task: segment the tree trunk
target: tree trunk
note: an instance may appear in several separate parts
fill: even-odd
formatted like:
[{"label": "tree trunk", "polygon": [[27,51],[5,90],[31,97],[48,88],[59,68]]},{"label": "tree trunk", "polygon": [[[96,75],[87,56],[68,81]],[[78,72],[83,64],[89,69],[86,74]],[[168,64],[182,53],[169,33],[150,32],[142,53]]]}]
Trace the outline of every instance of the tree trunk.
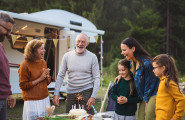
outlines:
[{"label": "tree trunk", "polygon": [[169,54],[170,53],[169,46],[169,41],[170,35],[169,37],[170,27],[170,23],[169,25],[170,21],[170,11],[169,4],[169,0],[167,0],[167,24],[166,37],[166,53]]}]

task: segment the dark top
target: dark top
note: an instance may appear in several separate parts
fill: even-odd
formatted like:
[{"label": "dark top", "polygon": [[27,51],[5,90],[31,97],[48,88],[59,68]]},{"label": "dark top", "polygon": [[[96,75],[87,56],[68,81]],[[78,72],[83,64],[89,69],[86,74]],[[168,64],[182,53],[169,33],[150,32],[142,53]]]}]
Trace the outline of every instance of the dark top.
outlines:
[{"label": "dark top", "polygon": [[[130,80],[126,80],[122,78],[121,79],[118,84],[114,85],[113,88],[111,95],[112,99],[116,102],[115,111],[118,115],[130,116],[134,116],[137,109],[137,102],[138,102],[142,101],[140,100],[136,91],[134,83],[133,82],[132,90],[133,88],[133,93],[132,95],[128,95],[130,94]],[[125,96],[128,100],[128,102],[124,104],[118,104],[117,101],[117,97],[119,97],[120,96]]]},{"label": "dark top", "polygon": [[9,68],[9,63],[7,58],[2,44],[0,42],[0,100],[8,99],[7,98],[8,96],[12,94],[11,89],[9,78],[10,69]]}]

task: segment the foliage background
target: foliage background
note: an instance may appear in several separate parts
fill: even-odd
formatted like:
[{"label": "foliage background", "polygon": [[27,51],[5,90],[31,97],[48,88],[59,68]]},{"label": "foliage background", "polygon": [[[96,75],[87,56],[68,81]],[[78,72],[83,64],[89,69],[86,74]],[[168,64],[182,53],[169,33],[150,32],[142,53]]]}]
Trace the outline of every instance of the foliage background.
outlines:
[{"label": "foliage background", "polygon": [[[88,19],[94,23],[97,27],[99,29],[105,30],[105,35],[103,36],[104,44],[104,67],[108,67],[117,58],[122,58],[120,48],[120,44],[122,40],[129,36],[135,37],[153,57],[159,54],[163,53],[167,53],[175,58],[177,66],[182,76],[185,74],[185,63],[184,65],[185,57],[185,33],[184,35],[185,29],[185,1],[181,0],[143,0],[0,0],[0,9],[13,12],[20,13],[29,13],[36,12],[49,9],[63,9],[82,16]],[[94,45],[90,45],[88,49],[89,49],[98,55],[99,57],[98,53],[100,50],[100,43]]]}]

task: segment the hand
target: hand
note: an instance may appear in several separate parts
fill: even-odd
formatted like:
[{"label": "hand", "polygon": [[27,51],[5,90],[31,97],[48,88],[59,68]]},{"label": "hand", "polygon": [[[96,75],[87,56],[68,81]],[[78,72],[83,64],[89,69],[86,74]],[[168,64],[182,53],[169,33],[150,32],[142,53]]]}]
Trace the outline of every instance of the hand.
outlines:
[{"label": "hand", "polygon": [[170,120],[174,120],[172,117]]},{"label": "hand", "polygon": [[43,68],[43,71],[40,77],[41,82],[42,81],[46,79],[45,78],[47,77],[47,69]]},{"label": "hand", "polygon": [[50,74],[50,70],[52,70],[48,68],[46,69],[45,70],[47,78],[49,78]]},{"label": "hand", "polygon": [[59,106],[59,96],[58,95],[54,95],[52,102],[57,106]]},{"label": "hand", "polygon": [[91,97],[90,97],[86,105],[87,105],[87,109],[89,110],[92,106],[93,105],[95,104],[95,98]]},{"label": "hand", "polygon": [[120,82],[121,76],[122,75],[120,75],[116,77],[114,81],[114,85],[118,84],[119,80]]},{"label": "hand", "polygon": [[15,104],[16,104],[16,100],[14,96],[13,95],[9,95],[7,99],[8,101],[8,106],[10,106],[10,108],[14,108]]},{"label": "hand", "polygon": [[50,70],[52,69],[46,68],[48,69],[44,69],[46,76],[46,80],[49,80],[50,74]]},{"label": "hand", "polygon": [[123,104],[124,103],[123,96],[121,96],[117,98],[117,100],[119,104]]},{"label": "hand", "polygon": [[128,102],[128,99],[124,96],[122,97],[123,103],[124,104]]},{"label": "hand", "polygon": [[117,102],[120,104],[124,104],[128,102],[128,100],[125,96],[121,96],[117,98]]},{"label": "hand", "polygon": [[121,96],[119,97],[117,97],[117,103],[121,104],[122,103],[121,100]]}]

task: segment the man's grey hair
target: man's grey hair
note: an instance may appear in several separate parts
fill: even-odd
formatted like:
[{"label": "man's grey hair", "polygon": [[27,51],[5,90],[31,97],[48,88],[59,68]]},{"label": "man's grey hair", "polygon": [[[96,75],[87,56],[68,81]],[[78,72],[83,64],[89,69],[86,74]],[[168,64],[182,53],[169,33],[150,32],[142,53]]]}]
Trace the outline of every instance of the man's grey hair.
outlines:
[{"label": "man's grey hair", "polygon": [[4,21],[5,22],[9,22],[13,24],[15,23],[14,19],[9,15],[8,14],[4,12],[0,12],[0,20]]},{"label": "man's grey hair", "polygon": [[75,41],[80,37],[78,36],[84,35],[86,37],[86,41],[88,44],[88,37],[85,33],[82,33],[78,34],[75,40]]}]

